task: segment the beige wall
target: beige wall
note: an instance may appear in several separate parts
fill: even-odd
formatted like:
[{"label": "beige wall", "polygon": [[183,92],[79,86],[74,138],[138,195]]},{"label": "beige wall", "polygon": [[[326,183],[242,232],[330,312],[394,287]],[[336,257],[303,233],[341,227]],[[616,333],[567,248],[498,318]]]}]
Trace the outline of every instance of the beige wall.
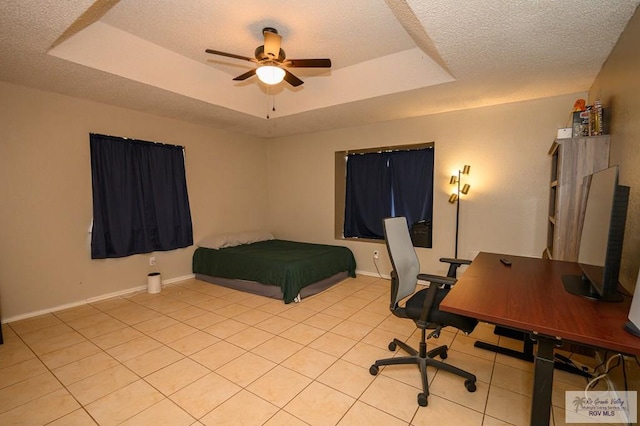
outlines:
[{"label": "beige wall", "polygon": [[590,102],[599,99],[603,102],[603,106],[611,111],[610,131],[611,135],[611,164],[620,165],[620,184],[631,186],[630,199],[623,250],[623,257],[620,280],[630,290],[634,290],[640,264],[640,65],[640,52],[638,45],[640,38],[640,8],[629,22],[594,83],[589,93]]},{"label": "beige wall", "polygon": [[[265,143],[258,139],[210,129],[146,114],[0,82],[0,241],[0,287],[3,320],[125,290],[146,284],[149,255],[137,255],[120,259],[90,260],[88,231],[92,215],[92,199],[88,134],[92,132],[181,145],[186,147],[187,180],[196,242],[209,232],[238,231],[265,226],[267,187],[264,177],[267,171]],[[191,258],[194,247],[155,254],[163,279],[168,280],[191,275]]]},{"label": "beige wall", "polygon": [[[566,126],[575,98],[586,97],[585,93],[434,115],[284,138],[269,141],[269,223],[276,236],[297,240],[325,243],[344,243],[334,239],[334,151],[435,141],[434,249],[417,249],[424,270],[447,272],[437,260],[441,257],[452,257],[454,253],[455,206],[448,203],[449,177],[465,164],[471,165],[471,173],[466,181],[471,185],[471,193],[461,202],[459,256],[470,256],[473,251],[489,251],[541,257],[546,241],[546,221],[548,206],[550,159],[547,153],[556,135],[557,128]],[[390,266],[383,243],[345,242],[355,254],[359,270],[376,273],[371,252],[381,250],[380,273],[389,274]]]}]

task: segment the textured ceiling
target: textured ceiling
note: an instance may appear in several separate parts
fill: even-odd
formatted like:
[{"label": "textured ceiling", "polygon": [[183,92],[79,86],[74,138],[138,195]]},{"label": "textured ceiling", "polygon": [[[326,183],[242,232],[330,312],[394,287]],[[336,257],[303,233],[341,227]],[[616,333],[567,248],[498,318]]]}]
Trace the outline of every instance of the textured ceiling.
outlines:
[{"label": "textured ceiling", "polygon": [[[85,1],[3,0],[0,4],[0,80],[6,81],[261,137],[274,137],[557,95],[588,90],[640,0],[576,1],[431,0],[295,0],[225,0],[111,0]],[[296,89],[284,83],[268,89],[254,78],[239,83],[231,80],[254,66],[249,62],[205,54],[207,48],[248,56],[262,43],[262,27],[276,27],[283,38],[282,47],[290,58],[332,58],[332,69],[289,69],[306,83]]]}]

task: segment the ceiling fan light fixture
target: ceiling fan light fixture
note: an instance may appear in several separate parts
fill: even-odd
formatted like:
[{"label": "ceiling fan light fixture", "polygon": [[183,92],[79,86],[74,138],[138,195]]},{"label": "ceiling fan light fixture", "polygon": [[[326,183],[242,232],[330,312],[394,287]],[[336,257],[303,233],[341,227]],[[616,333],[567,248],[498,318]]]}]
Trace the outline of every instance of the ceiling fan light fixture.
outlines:
[{"label": "ceiling fan light fixture", "polygon": [[286,59],[286,55],[281,46],[282,37],[278,33],[276,29],[269,27],[263,28],[264,44],[257,47],[254,52],[254,58],[206,48],[205,52],[211,54],[247,61],[256,64],[257,68],[254,68],[234,78],[233,81],[244,81],[256,75],[261,82],[268,85],[275,85],[280,83],[284,80],[293,87],[297,87],[305,83],[283,67],[306,68],[331,68],[331,60],[327,58],[313,59]]},{"label": "ceiling fan light fixture", "polygon": [[263,65],[257,68],[256,72],[260,81],[268,85],[274,85],[279,83],[283,80],[285,75],[285,71],[280,67],[269,64],[267,65]]}]

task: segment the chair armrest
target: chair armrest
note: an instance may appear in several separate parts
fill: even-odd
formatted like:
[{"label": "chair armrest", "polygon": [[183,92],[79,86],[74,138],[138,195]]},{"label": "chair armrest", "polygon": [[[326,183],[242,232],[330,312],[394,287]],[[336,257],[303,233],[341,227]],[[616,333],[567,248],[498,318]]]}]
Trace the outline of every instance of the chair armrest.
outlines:
[{"label": "chair armrest", "polygon": [[469,265],[473,261],[465,259],[449,258],[440,258],[440,262],[449,263],[449,268],[447,274],[448,277],[456,277],[457,269],[462,265]]},{"label": "chair armrest", "polygon": [[451,286],[458,281],[454,278],[441,276],[439,275],[425,274],[421,273],[417,275],[417,279],[440,285]]},{"label": "chair armrest", "polygon": [[440,258],[439,260],[442,262],[451,264],[464,265],[468,265],[472,263],[472,261],[467,259],[449,258]]},{"label": "chair armrest", "polygon": [[420,327],[427,327],[427,319],[434,303],[436,296],[439,291],[445,291],[440,287],[443,286],[448,290],[457,280],[454,278],[446,277],[438,275],[426,274],[420,273],[416,278],[420,280],[427,281],[431,284],[437,284],[435,285],[430,285],[426,291],[426,295],[423,304],[421,315],[417,322]]}]

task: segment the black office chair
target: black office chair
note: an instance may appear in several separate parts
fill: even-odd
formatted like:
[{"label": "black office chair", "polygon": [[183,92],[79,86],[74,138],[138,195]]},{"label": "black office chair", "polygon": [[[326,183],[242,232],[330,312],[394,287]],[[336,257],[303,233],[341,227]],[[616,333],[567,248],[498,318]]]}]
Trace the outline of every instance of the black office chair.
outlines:
[{"label": "black office chair", "polygon": [[[427,407],[428,388],[427,365],[450,372],[465,378],[464,384],[469,393],[476,390],[476,376],[451,365],[435,359],[437,355],[443,360],[447,358],[447,345],[440,346],[426,352],[426,339],[434,336],[438,337],[443,327],[452,326],[466,333],[472,332],[478,323],[476,319],[440,311],[438,306],[455,282],[455,278],[420,273],[420,265],[411,241],[405,217],[385,218],[383,222],[386,243],[393,268],[391,275],[391,299],[390,310],[397,317],[411,319],[421,331],[421,339],[418,351],[396,338],[387,346],[390,351],[395,351],[397,346],[403,349],[409,356],[377,360],[369,369],[371,375],[378,375],[380,365],[417,364],[422,378],[423,391],[418,394],[418,405]],[[418,280],[423,280],[430,283],[429,287],[415,292]],[[403,307],[398,303],[408,297]],[[426,337],[426,329],[433,330]]]}]

